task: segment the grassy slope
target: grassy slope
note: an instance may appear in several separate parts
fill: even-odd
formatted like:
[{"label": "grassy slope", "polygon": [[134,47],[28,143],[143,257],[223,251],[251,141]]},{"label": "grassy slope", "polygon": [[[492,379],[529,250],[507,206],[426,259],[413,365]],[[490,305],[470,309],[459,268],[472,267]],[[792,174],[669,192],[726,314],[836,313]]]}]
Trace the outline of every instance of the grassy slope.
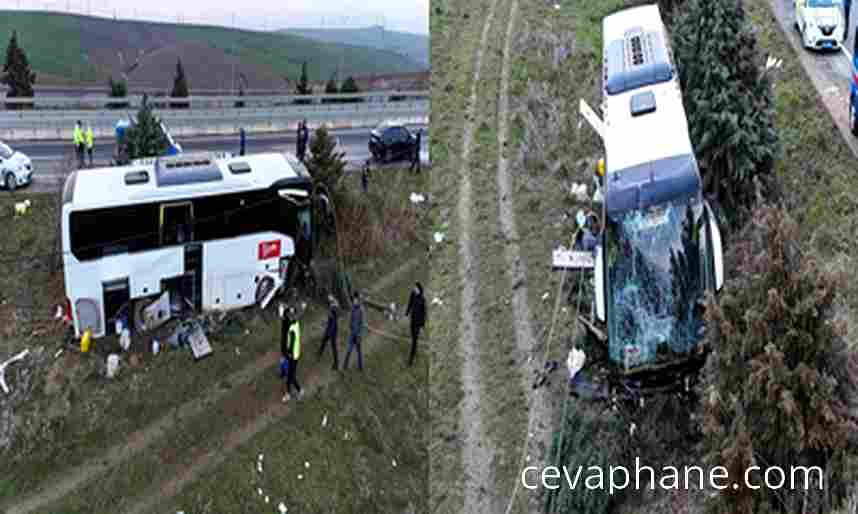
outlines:
[{"label": "grassy slope", "polygon": [[[251,336],[240,333],[212,336],[213,356],[195,364],[183,351],[154,357],[147,353],[139,341],[134,348],[142,363],[138,368],[131,368],[125,356],[119,381],[107,381],[99,377],[97,360],[118,349],[118,343],[108,338],[96,343],[95,354],[82,358],[69,351],[39,372],[39,376],[56,376],[57,390],[50,392],[38,384],[33,395],[12,410],[20,426],[29,425],[0,463],[0,501],[32,491],[56,472],[75,466],[123,440],[129,434],[160,418],[174,408],[213,389],[228,390],[236,385],[224,380],[227,376],[269,352],[278,350],[276,328],[257,316],[241,315]],[[10,254],[25,256],[16,272],[0,277],[0,299],[8,303],[0,306],[0,320],[13,320],[12,305],[33,305],[34,316],[47,320],[47,326],[57,326],[50,319],[52,307],[63,300],[62,275],[51,275],[43,265],[32,270],[31,259],[53,244],[53,230],[44,230],[53,220],[49,194],[29,195],[25,192],[0,197],[0,220],[13,228],[12,235],[0,254],[0,261]],[[55,331],[36,338],[25,337],[44,323],[19,321],[2,326],[15,326],[15,333],[0,330],[0,355],[12,354],[24,348],[44,345],[51,357],[60,343],[60,333]],[[389,272],[413,255],[414,247],[400,244],[390,253],[370,259],[350,269],[353,285],[369,289],[378,278],[380,269]],[[371,186],[370,195],[397,196],[406,200],[411,191],[427,191],[428,173],[417,176],[386,169],[388,189]],[[12,221],[13,203],[26,197],[33,200],[32,214],[25,218]],[[324,309],[312,306],[308,316],[323,319]],[[406,283],[393,300],[401,304],[410,285]],[[348,177],[345,187],[357,189],[357,175]],[[370,203],[389,205],[390,201],[377,198]],[[233,347],[240,347],[240,355],[234,352]]]},{"label": "grassy slope", "polygon": [[393,50],[398,53],[407,55],[414,60],[428,66],[429,60],[429,45],[430,39],[428,35],[418,34],[388,30],[384,30],[380,27],[368,27],[357,29],[285,29],[281,32],[289,33],[316,40],[372,48]]},{"label": "grassy slope", "polygon": [[[173,30],[179,39],[191,41],[204,41],[228,54],[234,49],[244,59],[270,67],[274,72],[296,76],[303,60],[311,61],[308,71],[311,80],[327,80],[342,60],[354,74],[387,73],[416,71],[421,68],[415,61],[389,51],[319,42],[289,34],[243,31],[220,27],[162,24],[134,22],[144,27],[148,26],[155,30]],[[5,47],[13,29],[18,31],[20,45],[24,48],[35,71],[73,82],[94,80],[97,76],[96,71],[85,59],[82,44],[81,24],[84,17],[57,13],[16,11],[0,11],[0,42],[5,57]],[[121,38],[123,33],[119,31],[113,36]],[[50,39],[43,36],[51,33]]]}]

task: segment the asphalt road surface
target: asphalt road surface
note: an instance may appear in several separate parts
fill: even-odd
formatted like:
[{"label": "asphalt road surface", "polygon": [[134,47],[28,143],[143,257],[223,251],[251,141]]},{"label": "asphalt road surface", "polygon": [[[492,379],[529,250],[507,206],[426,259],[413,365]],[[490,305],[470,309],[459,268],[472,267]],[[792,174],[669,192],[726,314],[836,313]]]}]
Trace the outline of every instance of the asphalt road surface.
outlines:
[{"label": "asphalt road surface", "polygon": [[849,109],[850,79],[852,72],[852,54],[854,47],[856,26],[858,26],[858,1],[853,0],[851,8],[848,36],[841,51],[833,52],[820,52],[803,48],[800,36],[795,26],[795,13],[794,0],[770,0],[777,19],[790,42],[796,51],[800,61],[846,141],[854,151],[858,149],[858,141],[850,134],[848,117]]},{"label": "asphalt road surface", "polygon": [[[34,168],[33,183],[22,191],[38,192],[56,189],[63,174],[66,160],[73,156],[73,149],[68,141],[6,141],[12,148],[27,155],[32,159]],[[370,157],[368,147],[369,133],[370,129],[343,129],[330,132],[338,140],[339,150],[346,153],[345,158],[352,166],[363,162]],[[277,151],[295,152],[296,135],[293,131],[286,133],[246,134],[246,153],[250,154]],[[239,135],[229,136],[180,137],[176,139],[182,146],[184,152],[211,151],[239,152]],[[109,165],[115,142],[111,139],[96,139],[94,149],[94,165],[99,166]],[[408,126],[411,130],[423,129],[423,136],[421,140],[421,161],[428,162],[428,132],[426,125]]]}]

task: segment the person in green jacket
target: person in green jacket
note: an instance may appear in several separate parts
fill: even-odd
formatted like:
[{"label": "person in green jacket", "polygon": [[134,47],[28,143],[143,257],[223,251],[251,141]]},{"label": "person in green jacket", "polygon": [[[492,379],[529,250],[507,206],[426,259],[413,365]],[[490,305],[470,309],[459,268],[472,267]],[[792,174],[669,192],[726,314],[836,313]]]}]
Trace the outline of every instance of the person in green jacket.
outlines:
[{"label": "person in green jacket", "polygon": [[79,119],[75,126],[73,134],[73,141],[78,161],[78,167],[83,169],[84,163],[84,150],[85,142],[84,135],[82,127],[82,123]]},{"label": "person in green jacket", "polygon": [[[289,360],[287,374],[287,392],[283,399],[284,403],[289,401],[291,398],[292,385],[297,391],[299,400],[303,397],[303,391],[297,380],[297,367],[301,354],[301,346],[300,323],[296,317],[294,308],[290,308],[289,319],[290,321],[286,335],[287,341],[287,351]],[[284,320],[284,326],[287,321]]]},{"label": "person in green jacket", "polygon": [[87,130],[85,135],[85,139],[86,149],[88,154],[90,167],[94,166],[93,165],[94,135],[94,132],[91,124],[89,122],[87,125]]}]

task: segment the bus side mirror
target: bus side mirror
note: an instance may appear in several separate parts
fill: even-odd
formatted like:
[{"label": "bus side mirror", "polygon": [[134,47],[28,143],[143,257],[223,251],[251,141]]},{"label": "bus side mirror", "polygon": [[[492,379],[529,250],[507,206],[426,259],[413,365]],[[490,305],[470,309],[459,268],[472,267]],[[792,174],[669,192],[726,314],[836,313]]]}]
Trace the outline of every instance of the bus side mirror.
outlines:
[{"label": "bus side mirror", "polygon": [[605,312],[606,311],[604,285],[604,272],[603,265],[602,244],[596,247],[596,254],[594,266],[595,305],[596,317],[599,321],[605,322],[606,317]]},{"label": "bus side mirror", "polygon": [[715,292],[720,292],[723,286],[724,278],[723,252],[722,245],[721,234],[715,217],[707,203],[706,207],[708,215],[707,217],[710,228],[712,248],[712,258],[714,262],[715,288]]}]

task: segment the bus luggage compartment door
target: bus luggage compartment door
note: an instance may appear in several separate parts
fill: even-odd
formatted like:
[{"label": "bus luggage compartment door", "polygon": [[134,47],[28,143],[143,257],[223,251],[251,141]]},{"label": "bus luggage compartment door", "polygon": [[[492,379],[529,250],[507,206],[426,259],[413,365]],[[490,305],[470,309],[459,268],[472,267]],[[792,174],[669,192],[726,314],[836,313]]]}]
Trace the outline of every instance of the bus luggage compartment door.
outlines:
[{"label": "bus luggage compartment door", "polygon": [[114,318],[118,315],[120,310],[123,306],[127,305],[130,299],[130,288],[128,278],[126,278],[109,281],[103,283],[103,288],[105,331],[105,335],[111,335],[116,333],[115,329]]},{"label": "bus luggage compartment door", "polygon": [[199,243],[185,245],[184,250],[184,266],[185,274],[191,276],[192,280],[189,281],[188,288],[183,292],[188,300],[192,301],[195,311],[201,312],[202,308],[203,263],[203,246]]}]

